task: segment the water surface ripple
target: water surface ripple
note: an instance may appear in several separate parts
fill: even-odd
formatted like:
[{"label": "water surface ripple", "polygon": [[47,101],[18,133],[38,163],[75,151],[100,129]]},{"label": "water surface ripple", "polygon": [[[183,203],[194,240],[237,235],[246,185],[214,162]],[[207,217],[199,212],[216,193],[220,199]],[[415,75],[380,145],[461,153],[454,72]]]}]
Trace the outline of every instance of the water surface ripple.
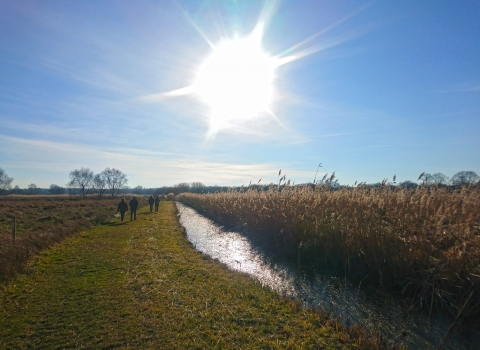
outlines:
[{"label": "water surface ripple", "polygon": [[[446,318],[438,315],[429,320],[426,314],[414,309],[405,301],[374,288],[360,284],[354,285],[346,283],[344,279],[310,271],[274,259],[259,248],[252,245],[248,238],[237,232],[226,231],[209,219],[201,215],[193,209],[177,202],[180,223],[186,230],[187,237],[198,250],[226,264],[229,268],[247,273],[262,285],[271,288],[281,294],[301,300],[305,306],[330,310],[333,315],[347,324],[359,324],[372,332],[380,332],[391,341],[405,344],[411,349],[435,349],[448,330],[450,323]],[[480,336],[477,328],[469,334],[451,334],[445,349],[480,349]]]}]

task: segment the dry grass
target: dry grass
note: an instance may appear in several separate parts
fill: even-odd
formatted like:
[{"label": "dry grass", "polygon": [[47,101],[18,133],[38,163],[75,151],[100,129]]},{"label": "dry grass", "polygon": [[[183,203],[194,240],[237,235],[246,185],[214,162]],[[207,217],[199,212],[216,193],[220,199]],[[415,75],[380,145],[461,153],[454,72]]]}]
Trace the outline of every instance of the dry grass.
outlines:
[{"label": "dry grass", "polygon": [[218,222],[247,228],[250,233],[281,252],[293,254],[295,258],[339,268],[353,278],[369,277],[370,281],[400,287],[402,291],[414,296],[417,302],[429,310],[436,309],[448,310],[455,317],[468,298],[468,305],[462,316],[478,314],[480,301],[480,186],[476,185],[466,186],[459,189],[439,188],[435,186],[412,189],[383,187],[369,188],[362,186],[332,190],[327,187],[292,187],[287,185],[271,187],[267,190],[246,189],[212,194],[181,194],[178,198],[184,203],[197,209]]},{"label": "dry grass", "polygon": [[[15,273],[23,270],[28,259],[42,250],[76,232],[107,221],[112,218],[116,212],[119,198],[98,200],[93,197],[85,199],[63,195],[64,196],[0,196],[0,281],[10,279]],[[13,216],[17,220],[17,235],[15,243],[12,242],[12,230]],[[146,200],[143,197],[139,198],[141,206],[146,204]]]},{"label": "dry grass", "polygon": [[25,274],[20,275],[4,286],[0,285],[0,349],[71,349],[75,348],[98,349],[352,349],[400,349],[400,345],[392,344],[378,337],[372,338],[360,327],[345,328],[322,312],[302,308],[300,303],[279,297],[272,290],[262,287],[244,274],[233,271],[195,250],[178,223],[174,203],[163,201],[158,213],[149,213],[147,207],[140,212],[137,221],[120,223],[117,219],[107,225],[102,225],[68,238],[41,253],[31,261]]}]

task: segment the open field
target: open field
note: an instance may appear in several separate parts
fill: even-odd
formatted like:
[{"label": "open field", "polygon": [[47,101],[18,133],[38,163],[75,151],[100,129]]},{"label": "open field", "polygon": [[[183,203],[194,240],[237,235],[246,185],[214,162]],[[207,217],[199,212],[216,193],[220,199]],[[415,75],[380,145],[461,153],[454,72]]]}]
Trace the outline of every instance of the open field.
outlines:
[{"label": "open field", "polygon": [[245,275],[228,270],[220,264],[196,251],[186,237],[176,218],[176,210],[173,202],[162,202],[158,213],[148,213],[146,208],[140,211],[138,220],[124,222],[114,221],[74,235],[47,249],[31,260],[25,273],[17,276],[8,284],[1,285],[0,298],[3,306],[0,310],[0,348],[91,348],[172,349],[239,348],[247,349],[270,348],[295,349],[382,348],[380,340],[365,337],[365,332],[358,328],[342,329],[338,322],[317,311],[302,309],[299,304],[275,295],[271,290],[263,288]]},{"label": "open field", "polygon": [[[0,281],[10,278],[17,272],[23,269],[28,259],[42,250],[72,234],[109,220],[113,217],[117,210],[118,198],[107,198],[99,200],[94,197],[81,198],[64,195],[60,196],[20,196],[11,195],[7,196],[0,196]],[[17,233],[16,243],[12,245],[12,225],[13,217],[16,217]],[[140,206],[146,205],[146,199],[139,195]]]},{"label": "open field", "polygon": [[459,189],[440,188],[433,186],[414,189],[382,187],[378,188],[357,187],[332,190],[326,187],[292,187],[288,186],[275,186],[263,191],[257,189],[233,190],[225,193],[205,194],[182,194],[177,198],[220,223],[247,229],[250,234],[275,250],[291,256],[294,261],[332,267],[351,279],[362,279],[368,277],[366,281],[393,286],[398,290],[414,297],[415,301],[430,312],[437,310],[447,311],[454,317],[474,316],[479,314],[480,296],[480,186],[466,186]]}]

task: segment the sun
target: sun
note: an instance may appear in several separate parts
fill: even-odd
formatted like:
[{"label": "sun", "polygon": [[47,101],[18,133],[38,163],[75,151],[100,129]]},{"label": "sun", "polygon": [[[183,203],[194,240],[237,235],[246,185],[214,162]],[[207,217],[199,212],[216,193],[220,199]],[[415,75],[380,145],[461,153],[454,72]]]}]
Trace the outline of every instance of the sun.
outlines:
[{"label": "sun", "polygon": [[[271,2],[266,2],[258,21],[250,35],[241,38],[236,34],[232,37],[221,40],[219,44],[214,44],[195,22],[186,16],[189,21],[198,33],[209,45],[212,50],[208,57],[200,63],[195,71],[190,85],[163,93],[146,95],[141,100],[154,101],[188,95],[205,104],[208,110],[204,115],[208,124],[206,139],[214,139],[216,135],[223,131],[237,133],[258,134],[258,128],[273,125],[269,122],[273,121],[287,131],[287,127],[277,116],[275,111],[281,108],[280,103],[285,100],[286,93],[279,93],[276,88],[277,69],[281,66],[318,52],[333,48],[355,37],[362,35],[362,31],[334,38],[324,39],[316,45],[305,46],[309,43],[321,37],[327,32],[363,10],[365,6],[277,54],[272,56],[263,49],[262,41],[268,24],[271,20],[276,6],[270,6]],[[270,119],[260,120],[265,117]]]},{"label": "sun", "polygon": [[203,63],[199,69],[192,87],[193,93],[209,107],[210,133],[214,134],[221,130],[246,121],[268,112],[273,101],[275,91],[274,87],[275,71],[278,65],[277,59],[268,55],[262,48],[261,41],[252,36],[225,41],[213,48],[213,52]]}]

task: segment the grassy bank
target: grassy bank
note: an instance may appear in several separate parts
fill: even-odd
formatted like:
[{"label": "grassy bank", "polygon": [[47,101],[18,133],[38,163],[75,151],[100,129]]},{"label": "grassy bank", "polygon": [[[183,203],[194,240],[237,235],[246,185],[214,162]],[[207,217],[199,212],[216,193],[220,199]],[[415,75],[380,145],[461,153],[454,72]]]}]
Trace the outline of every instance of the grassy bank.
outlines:
[{"label": "grassy bank", "polygon": [[[24,268],[28,259],[44,249],[72,234],[107,221],[113,218],[117,210],[118,198],[105,198],[100,200],[94,197],[81,198],[64,195],[56,196],[20,196],[10,195],[8,196],[0,196],[0,281],[5,281]],[[13,218],[16,218],[16,231],[17,235],[15,243],[12,242],[12,228]],[[146,205],[147,200],[140,195],[139,200],[141,206]]]},{"label": "grassy bank", "polygon": [[393,286],[398,290],[412,295],[419,304],[431,312],[437,309],[447,311],[454,317],[474,316],[480,314],[480,185],[465,186],[459,189],[439,188],[435,186],[412,189],[400,188],[393,189],[389,186],[374,188],[363,187],[345,188],[333,191],[326,187],[293,187],[288,186],[275,186],[265,190],[240,190],[211,194],[182,194],[178,197],[182,202],[195,208],[220,223],[248,229],[253,236],[278,252],[293,255],[294,261],[302,260],[333,267],[347,274],[349,278],[363,279],[368,276],[371,282]]},{"label": "grassy bank", "polygon": [[262,288],[244,275],[230,271],[193,249],[178,223],[173,202],[162,202],[159,213],[152,213],[142,210],[137,221],[117,222],[109,223],[72,236],[44,251],[31,261],[25,274],[17,276],[7,285],[2,286],[0,297],[3,306],[0,310],[0,348],[159,348],[172,349],[199,348],[243,348],[247,349],[268,348],[316,349],[321,348],[376,348],[379,341],[365,338],[365,333],[359,329],[342,330],[338,323],[315,311],[302,309],[299,304],[279,297],[269,290]]}]

